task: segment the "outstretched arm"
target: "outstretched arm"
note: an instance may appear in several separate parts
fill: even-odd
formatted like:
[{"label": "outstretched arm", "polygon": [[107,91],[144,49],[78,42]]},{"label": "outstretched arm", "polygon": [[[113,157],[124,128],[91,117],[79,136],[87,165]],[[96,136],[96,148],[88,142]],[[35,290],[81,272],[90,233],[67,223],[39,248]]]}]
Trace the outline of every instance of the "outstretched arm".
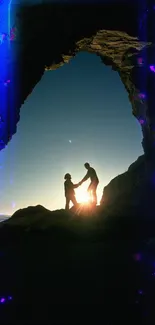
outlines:
[{"label": "outstretched arm", "polygon": [[73,184],[73,188],[78,188],[79,187],[79,183],[77,184]]},{"label": "outstretched arm", "polygon": [[88,171],[84,178],[79,182],[79,186],[80,185],[84,182],[90,177],[89,172],[90,171]]}]

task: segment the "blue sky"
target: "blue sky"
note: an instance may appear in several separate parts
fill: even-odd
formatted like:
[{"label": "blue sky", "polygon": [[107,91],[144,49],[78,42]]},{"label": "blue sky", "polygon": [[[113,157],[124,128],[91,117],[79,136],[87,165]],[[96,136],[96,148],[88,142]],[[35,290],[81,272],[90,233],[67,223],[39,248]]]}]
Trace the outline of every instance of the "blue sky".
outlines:
[{"label": "blue sky", "polygon": [[[86,172],[83,165],[87,160],[96,170],[100,180],[97,197],[101,198],[103,187],[113,178],[117,175],[123,173],[136,158],[143,153],[141,144],[142,136],[141,130],[137,121],[132,115],[132,108],[125,88],[121,81],[117,72],[104,65],[99,58],[93,54],[82,52],[62,67],[54,71],[46,72],[24,104],[21,109],[20,120],[17,133],[9,144],[6,149],[0,152],[0,205],[1,213],[11,214],[20,208],[40,204],[51,210],[64,207],[63,177],[66,172],[72,173],[73,182],[79,182]],[[76,191],[85,191],[89,181]]]}]

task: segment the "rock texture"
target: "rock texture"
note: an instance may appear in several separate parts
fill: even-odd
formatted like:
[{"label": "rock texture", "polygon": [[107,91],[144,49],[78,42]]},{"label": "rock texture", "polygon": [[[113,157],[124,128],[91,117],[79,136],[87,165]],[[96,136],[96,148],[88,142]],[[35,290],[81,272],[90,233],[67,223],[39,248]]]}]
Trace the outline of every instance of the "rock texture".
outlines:
[{"label": "rock texture", "polygon": [[[112,69],[117,70],[125,87],[128,92],[132,107],[132,112],[137,119],[145,120],[147,122],[143,126],[143,135],[147,140],[143,142],[144,151],[147,151],[150,132],[150,120],[145,117],[149,115],[148,106],[146,102],[141,100],[138,95],[141,90],[139,83],[135,84],[136,77],[133,73],[133,69],[137,67],[137,55],[141,53],[144,49],[148,49],[153,43],[153,35],[150,31],[152,27],[150,25],[149,36],[147,40],[139,30],[143,12],[140,8],[138,1],[133,3],[129,1],[125,2],[114,1],[109,3],[97,4],[92,3],[88,5],[84,4],[77,5],[66,4],[62,5],[58,4],[45,4],[28,7],[22,7],[16,14],[16,20],[15,24],[19,26],[17,36],[15,41],[12,45],[14,48],[14,54],[9,63],[9,71],[11,75],[11,82],[8,88],[7,118],[1,131],[1,135],[4,142],[0,149],[3,149],[5,145],[17,130],[17,123],[20,118],[20,108],[32,91],[43,75],[45,70],[57,69],[67,62],[80,51],[87,51],[100,56],[103,63],[109,65]],[[140,72],[137,70],[136,75]]]}]

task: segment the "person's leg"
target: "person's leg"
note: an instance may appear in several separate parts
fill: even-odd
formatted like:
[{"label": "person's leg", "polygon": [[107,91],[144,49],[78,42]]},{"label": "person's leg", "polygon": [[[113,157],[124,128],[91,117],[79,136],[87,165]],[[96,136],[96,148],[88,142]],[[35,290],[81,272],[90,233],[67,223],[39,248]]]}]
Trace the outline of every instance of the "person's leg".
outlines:
[{"label": "person's leg", "polygon": [[89,196],[89,200],[92,204],[93,201],[92,190],[92,184],[90,184],[87,190]]},{"label": "person's leg", "polygon": [[70,200],[67,196],[66,199],[66,203],[65,210],[69,210],[69,206]]},{"label": "person's leg", "polygon": [[71,199],[72,202],[74,206],[78,206],[76,205],[78,204],[75,196],[73,195]]},{"label": "person's leg", "polygon": [[94,188],[92,192],[93,200],[93,204],[96,205],[97,205],[97,198],[96,189]]},{"label": "person's leg", "polygon": [[92,188],[92,193],[93,201],[94,205],[97,205],[97,195],[96,190],[97,192],[97,185],[99,184],[94,184],[94,186]]}]

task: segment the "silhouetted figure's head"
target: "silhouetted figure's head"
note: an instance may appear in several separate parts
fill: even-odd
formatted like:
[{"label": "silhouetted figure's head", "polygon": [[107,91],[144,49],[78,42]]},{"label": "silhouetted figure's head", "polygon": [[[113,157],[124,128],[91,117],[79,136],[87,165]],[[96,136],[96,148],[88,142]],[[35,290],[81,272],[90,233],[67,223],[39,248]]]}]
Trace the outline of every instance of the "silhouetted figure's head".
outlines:
[{"label": "silhouetted figure's head", "polygon": [[66,175],[65,173],[64,179],[67,180],[71,179],[71,176],[68,172]]},{"label": "silhouetted figure's head", "polygon": [[84,165],[86,169],[89,169],[90,167],[90,165],[87,161]]}]

